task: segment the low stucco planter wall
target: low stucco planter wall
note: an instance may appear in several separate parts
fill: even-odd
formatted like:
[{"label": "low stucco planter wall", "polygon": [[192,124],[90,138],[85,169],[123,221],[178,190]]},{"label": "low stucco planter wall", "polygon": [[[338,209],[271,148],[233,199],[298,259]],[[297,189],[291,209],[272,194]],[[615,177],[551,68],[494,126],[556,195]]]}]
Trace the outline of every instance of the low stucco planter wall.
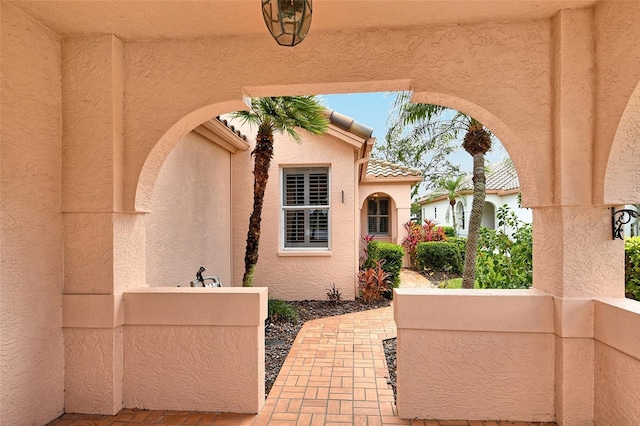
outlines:
[{"label": "low stucco planter wall", "polygon": [[602,299],[594,302],[595,320],[594,334],[595,342],[595,380],[594,411],[596,424],[607,425],[615,425],[634,424],[640,417],[640,303],[626,299]]},{"label": "low stucco planter wall", "polygon": [[395,319],[398,328],[397,355],[398,370],[397,381],[397,405],[400,418],[504,420],[554,421],[554,387],[555,349],[553,296],[534,290],[451,290],[429,289],[396,289],[394,297]]},{"label": "low stucco planter wall", "polygon": [[126,292],[120,298],[113,295],[63,295],[63,315],[67,362],[65,411],[70,412],[113,414],[123,408],[163,409],[247,413],[258,413],[264,403],[264,324],[267,314],[267,288],[185,288],[170,287],[166,288],[145,288]]}]

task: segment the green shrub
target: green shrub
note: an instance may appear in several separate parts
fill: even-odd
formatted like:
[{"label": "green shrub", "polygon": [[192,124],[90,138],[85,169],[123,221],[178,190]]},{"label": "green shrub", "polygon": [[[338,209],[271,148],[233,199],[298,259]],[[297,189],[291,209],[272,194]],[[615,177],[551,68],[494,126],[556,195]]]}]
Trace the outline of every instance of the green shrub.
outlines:
[{"label": "green shrub", "polygon": [[402,262],[404,255],[404,251],[401,245],[384,242],[371,241],[367,247],[367,253],[368,257],[363,268],[367,269],[375,267],[375,261],[383,259],[386,261],[382,264],[382,269],[389,274],[388,280],[389,279],[393,288],[397,288],[400,284],[400,274],[402,267]]},{"label": "green shrub", "polygon": [[[519,220],[515,214],[506,205],[499,208],[497,213],[499,230],[484,228],[480,229],[476,267],[476,282],[480,288],[491,288],[510,289],[529,288],[532,283],[532,225]],[[507,234],[507,230],[511,230],[511,235]]]},{"label": "green shrub", "polygon": [[640,301],[640,237],[635,237],[633,238],[629,238],[625,240],[625,293],[626,297]]},{"label": "green shrub", "polygon": [[447,272],[462,273],[462,259],[458,248],[455,244],[447,242],[426,242],[417,244],[416,255],[416,261],[420,269],[424,270],[428,270],[436,272]]},{"label": "green shrub", "polygon": [[467,239],[466,238],[456,237],[448,237],[446,241],[446,242],[454,244],[457,246],[460,252],[463,263],[465,258],[466,248]]},{"label": "green shrub", "polygon": [[268,317],[270,322],[287,322],[298,323],[298,318],[297,311],[293,305],[285,301],[277,299],[269,299],[268,304]]},{"label": "green shrub", "polygon": [[455,237],[455,231],[453,227],[449,226],[437,226],[434,228],[438,229],[442,229],[444,233],[447,238],[448,241],[449,237]]}]

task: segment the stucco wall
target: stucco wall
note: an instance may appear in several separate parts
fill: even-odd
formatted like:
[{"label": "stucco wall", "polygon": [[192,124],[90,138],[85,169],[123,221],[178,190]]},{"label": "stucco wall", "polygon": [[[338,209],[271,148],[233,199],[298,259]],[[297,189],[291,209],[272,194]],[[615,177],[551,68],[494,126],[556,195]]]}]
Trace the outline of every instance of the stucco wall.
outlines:
[{"label": "stucco wall", "polygon": [[[154,190],[151,213],[146,216],[146,253],[147,285],[152,286],[169,286],[186,285],[195,278],[195,273],[201,265],[206,268],[204,275],[218,275],[226,287],[232,285],[231,264],[231,233],[232,225],[231,184],[231,163],[230,152],[192,131],[182,139],[167,158],[158,177]],[[239,173],[251,173],[247,170]]]},{"label": "stucco wall", "polygon": [[[303,132],[303,142],[299,144],[286,136],[276,135],[273,159],[263,207],[259,256],[253,285],[269,287],[269,297],[289,300],[326,299],[327,289],[334,283],[345,299],[353,299],[355,295],[355,273],[357,267],[355,263],[354,172],[354,147],[332,135],[314,136]],[[282,249],[281,234],[281,166],[328,166],[330,170],[330,250],[306,251],[290,251]],[[234,156],[234,213],[236,226],[234,226],[234,285],[240,285],[244,269],[244,256],[247,228],[253,200],[253,163],[250,157],[250,150]],[[255,128],[242,127],[242,131],[248,136],[252,146],[255,142]],[[344,203],[341,199],[344,190]]]},{"label": "stucco wall", "polygon": [[412,418],[453,420],[457,419],[533,421],[554,421],[554,395],[555,341],[553,321],[553,298],[534,290],[514,291],[449,290],[433,289],[396,289],[394,297],[395,308],[394,313],[398,331],[397,361],[398,365],[398,411],[401,418]]},{"label": "stucco wall", "polygon": [[640,329],[640,303],[626,299],[595,301],[595,325],[594,329],[595,345],[595,386],[594,411],[596,424],[603,425],[636,425],[640,418],[640,344],[638,333]]},{"label": "stucco wall", "polygon": [[1,395],[0,422],[7,425],[44,424],[62,412],[64,397],[64,353],[61,323],[62,267],[62,221],[60,211],[61,184],[60,69],[61,63],[59,37],[2,1],[2,51],[1,80],[2,104],[0,197],[2,201],[1,228],[2,295],[0,300],[1,348]]},{"label": "stucco wall", "polygon": [[[381,29],[374,31],[317,33],[298,49],[283,51],[269,39],[250,36],[191,40],[147,41],[127,43],[125,47],[126,89],[125,107],[128,112],[125,118],[125,203],[143,210],[160,161],[183,134],[208,117],[225,112],[223,102],[240,101],[243,92],[254,97],[304,93],[331,93],[364,91],[414,89],[420,101],[434,102],[460,108],[476,117],[492,129],[504,143],[518,169],[523,186],[523,197],[531,204],[548,204],[551,187],[551,145],[550,24],[547,20],[523,23],[464,25],[394,30]],[[344,51],[334,49],[347,38],[352,42],[352,48]],[[537,168],[526,159],[538,155]],[[147,158],[160,139],[162,147]],[[224,45],[224,55],[210,55]],[[296,69],[295,78],[281,70]],[[424,57],[441,57],[439,61],[425,61]],[[261,73],[255,73],[255,63],[261,63]],[[155,105],[169,105],[173,107],[156,110]],[[368,53],[353,55],[353,51]]]},{"label": "stucco wall", "polygon": [[209,411],[240,413],[257,413],[264,404],[265,377],[264,338],[264,324],[267,314],[267,288],[157,288],[134,291],[125,294],[124,381],[124,406],[131,408]]}]

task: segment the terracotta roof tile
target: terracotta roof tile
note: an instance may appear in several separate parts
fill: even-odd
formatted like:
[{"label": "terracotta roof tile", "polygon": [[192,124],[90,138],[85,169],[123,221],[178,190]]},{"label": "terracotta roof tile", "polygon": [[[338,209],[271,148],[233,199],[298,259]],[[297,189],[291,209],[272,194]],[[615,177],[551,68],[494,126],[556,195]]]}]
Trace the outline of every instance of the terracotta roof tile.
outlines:
[{"label": "terracotta roof tile", "polygon": [[420,170],[415,169],[374,158],[369,158],[367,169],[367,174],[377,177],[398,177],[419,176],[423,176]]}]

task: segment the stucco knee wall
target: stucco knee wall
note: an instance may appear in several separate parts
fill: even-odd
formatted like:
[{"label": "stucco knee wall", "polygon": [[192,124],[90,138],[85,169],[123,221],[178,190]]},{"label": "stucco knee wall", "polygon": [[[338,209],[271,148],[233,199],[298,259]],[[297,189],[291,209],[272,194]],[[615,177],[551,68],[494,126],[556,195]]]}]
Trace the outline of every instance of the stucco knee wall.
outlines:
[{"label": "stucco knee wall", "polygon": [[398,410],[401,418],[503,420],[530,421],[554,421],[554,401],[555,338],[553,330],[553,300],[551,296],[535,291],[464,291],[428,289],[411,290],[397,289],[395,293],[395,317],[398,328],[397,360],[398,364]]},{"label": "stucco knee wall", "polygon": [[189,410],[246,413],[258,413],[264,403],[264,323],[267,313],[267,288],[211,288],[158,288],[142,290],[125,294],[124,377],[123,395],[124,407],[131,408]]},{"label": "stucco knee wall", "polygon": [[640,328],[640,302],[622,299],[615,300],[604,300],[595,302],[595,325],[594,329],[595,345],[595,372],[594,417],[597,425],[637,425],[640,421],[640,339],[638,332]]}]

